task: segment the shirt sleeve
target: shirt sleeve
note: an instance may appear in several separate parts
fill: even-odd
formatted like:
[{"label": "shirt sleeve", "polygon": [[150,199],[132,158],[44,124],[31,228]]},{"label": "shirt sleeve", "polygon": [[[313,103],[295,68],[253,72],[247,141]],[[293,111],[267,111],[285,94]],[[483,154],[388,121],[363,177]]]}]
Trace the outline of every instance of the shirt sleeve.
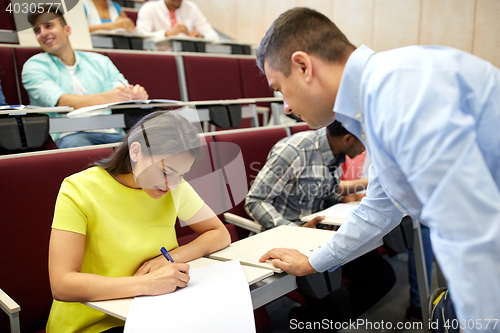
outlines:
[{"label": "shirt sleeve", "polygon": [[71,180],[67,178],[63,181],[57,198],[52,225],[52,228],[74,232],[86,235],[87,227],[86,198],[80,187]]},{"label": "shirt sleeve", "polygon": [[193,28],[197,30],[205,39],[212,41],[218,41],[219,37],[217,33],[213,28],[201,11],[196,4],[193,3]]},{"label": "shirt sleeve", "polygon": [[245,200],[245,209],[249,215],[262,225],[266,229],[270,229],[280,225],[288,225],[292,221],[286,220],[276,209],[273,204],[273,199],[281,195],[285,188],[285,186],[290,179],[295,179],[296,175],[291,165],[299,156],[297,149],[289,145],[276,145],[271,152],[264,166],[257,176]]},{"label": "shirt sleeve", "polygon": [[129,83],[123,75],[116,67],[111,60],[107,57],[105,57],[104,63],[104,67],[106,71],[108,80],[107,81],[107,82],[111,83],[111,89],[117,86],[123,86],[123,83],[128,85]]},{"label": "shirt sleeve", "polygon": [[139,9],[136,25],[136,29],[141,32],[153,32],[154,25],[153,22],[153,18],[154,12],[153,3],[146,3]]},{"label": "shirt sleeve", "polygon": [[[386,125],[380,120],[374,123],[373,127],[385,143],[383,147],[396,161],[412,189],[422,205],[420,219],[431,228],[432,245],[441,268],[447,279],[459,319],[471,319],[498,318],[500,307],[497,297],[500,293],[500,198],[500,190],[493,176],[494,170],[489,168],[478,144],[478,122],[472,109],[476,96],[468,90],[464,95],[465,87],[458,74],[439,69],[417,72],[399,71],[386,76],[381,81],[377,108],[385,107],[388,116],[396,121]],[[396,85],[399,91],[397,101],[391,95]],[[397,108],[410,111],[403,115],[397,112]],[[395,142],[388,139],[397,135],[400,139]],[[399,119],[391,115],[399,115]]]},{"label": "shirt sleeve", "polygon": [[337,232],[333,235],[332,239],[315,252],[308,258],[311,265],[316,271],[320,272],[337,267],[358,257],[370,251],[383,244],[382,238],[400,223],[403,215],[394,205],[390,199],[386,194],[379,181],[377,169],[372,165],[370,168],[369,181],[366,197],[363,198],[358,207],[351,212]]},{"label": "shirt sleeve", "polygon": [[178,217],[183,221],[187,221],[197,213],[202,207],[204,203],[203,199],[199,196],[189,183],[184,180],[178,185],[178,188],[174,191],[173,196],[175,195],[179,197],[174,199],[174,203],[178,204],[177,211],[178,209]]},{"label": "shirt sleeve", "polygon": [[22,82],[24,87],[27,91],[30,99],[30,104],[33,105],[45,107],[53,107],[57,105],[59,99],[65,92],[51,77],[49,71],[49,67],[45,64],[33,58],[27,61],[23,67],[22,74]]}]

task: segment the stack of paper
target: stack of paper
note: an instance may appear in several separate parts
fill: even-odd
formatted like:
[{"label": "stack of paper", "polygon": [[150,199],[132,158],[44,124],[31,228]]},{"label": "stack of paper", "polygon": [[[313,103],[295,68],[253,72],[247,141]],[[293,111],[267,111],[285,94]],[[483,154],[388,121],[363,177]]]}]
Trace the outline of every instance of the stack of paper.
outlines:
[{"label": "stack of paper", "polygon": [[132,301],[125,327],[125,333],[183,332],[244,333],[251,333],[255,332],[252,302],[246,277],[238,261],[229,261],[190,270],[190,282],[185,288],[179,289],[172,293],[159,296],[151,296],[137,297]]}]

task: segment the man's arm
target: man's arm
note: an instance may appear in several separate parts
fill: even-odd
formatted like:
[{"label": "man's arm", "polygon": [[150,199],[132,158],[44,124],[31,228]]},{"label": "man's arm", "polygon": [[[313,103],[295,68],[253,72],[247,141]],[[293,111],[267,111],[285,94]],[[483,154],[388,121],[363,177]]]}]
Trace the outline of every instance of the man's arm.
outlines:
[{"label": "man's arm", "polygon": [[218,41],[219,37],[217,33],[213,28],[201,11],[194,3],[193,9],[192,7],[193,13],[193,28],[206,39],[212,41]]}]

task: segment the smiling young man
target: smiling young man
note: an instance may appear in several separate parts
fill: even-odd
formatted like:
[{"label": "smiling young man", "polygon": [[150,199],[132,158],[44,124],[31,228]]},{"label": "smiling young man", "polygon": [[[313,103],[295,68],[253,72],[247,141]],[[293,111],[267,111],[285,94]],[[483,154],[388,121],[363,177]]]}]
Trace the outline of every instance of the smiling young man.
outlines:
[{"label": "smiling young man", "polygon": [[[473,321],[484,328],[489,318],[499,318],[500,304],[496,298],[500,291],[500,132],[500,71],[488,62],[461,51],[443,47],[413,46],[377,53],[364,46],[356,49],[329,19],[316,11],[304,8],[296,8],[283,13],[270,27],[260,45],[257,57],[258,65],[266,75],[271,88],[282,93],[286,112],[302,117],[311,127],[325,126],[336,118],[350,132],[360,139],[368,151],[373,163],[366,197],[329,242],[308,258],[296,251],[287,249],[274,249],[265,254],[260,260],[274,259],[275,266],[295,275],[302,275],[335,268],[378,246],[383,236],[395,227],[405,212],[430,227],[432,244],[437,259],[447,279],[459,318]],[[492,324],[486,330],[492,332]]]},{"label": "smiling young man", "polygon": [[[68,38],[72,30],[67,24],[61,12],[53,12],[56,7],[45,6],[43,14],[33,13],[27,17],[32,26],[41,48],[46,52],[32,56],[23,66],[22,77],[23,84],[28,93],[31,105],[47,107],[56,106],[69,106],[75,109],[88,106],[132,100],[144,100],[148,98],[148,94],[141,85],[124,85],[127,81],[114,65],[108,57],[92,52],[74,51]],[[87,132],[65,133],[56,139],[59,148],[64,148],[97,144],[119,142],[124,136],[115,129],[109,129],[96,132]],[[111,112],[107,110],[85,114],[85,116],[97,115]],[[48,12],[49,8],[52,12]]]}]

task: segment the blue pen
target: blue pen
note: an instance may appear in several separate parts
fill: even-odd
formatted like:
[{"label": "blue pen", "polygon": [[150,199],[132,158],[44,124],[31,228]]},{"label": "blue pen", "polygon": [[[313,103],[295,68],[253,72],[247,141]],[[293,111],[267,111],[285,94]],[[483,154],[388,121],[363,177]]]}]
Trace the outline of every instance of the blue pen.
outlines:
[{"label": "blue pen", "polygon": [[173,264],[174,262],[174,260],[173,259],[168,252],[163,246],[160,250],[163,255],[167,260],[168,261],[172,262]]}]

